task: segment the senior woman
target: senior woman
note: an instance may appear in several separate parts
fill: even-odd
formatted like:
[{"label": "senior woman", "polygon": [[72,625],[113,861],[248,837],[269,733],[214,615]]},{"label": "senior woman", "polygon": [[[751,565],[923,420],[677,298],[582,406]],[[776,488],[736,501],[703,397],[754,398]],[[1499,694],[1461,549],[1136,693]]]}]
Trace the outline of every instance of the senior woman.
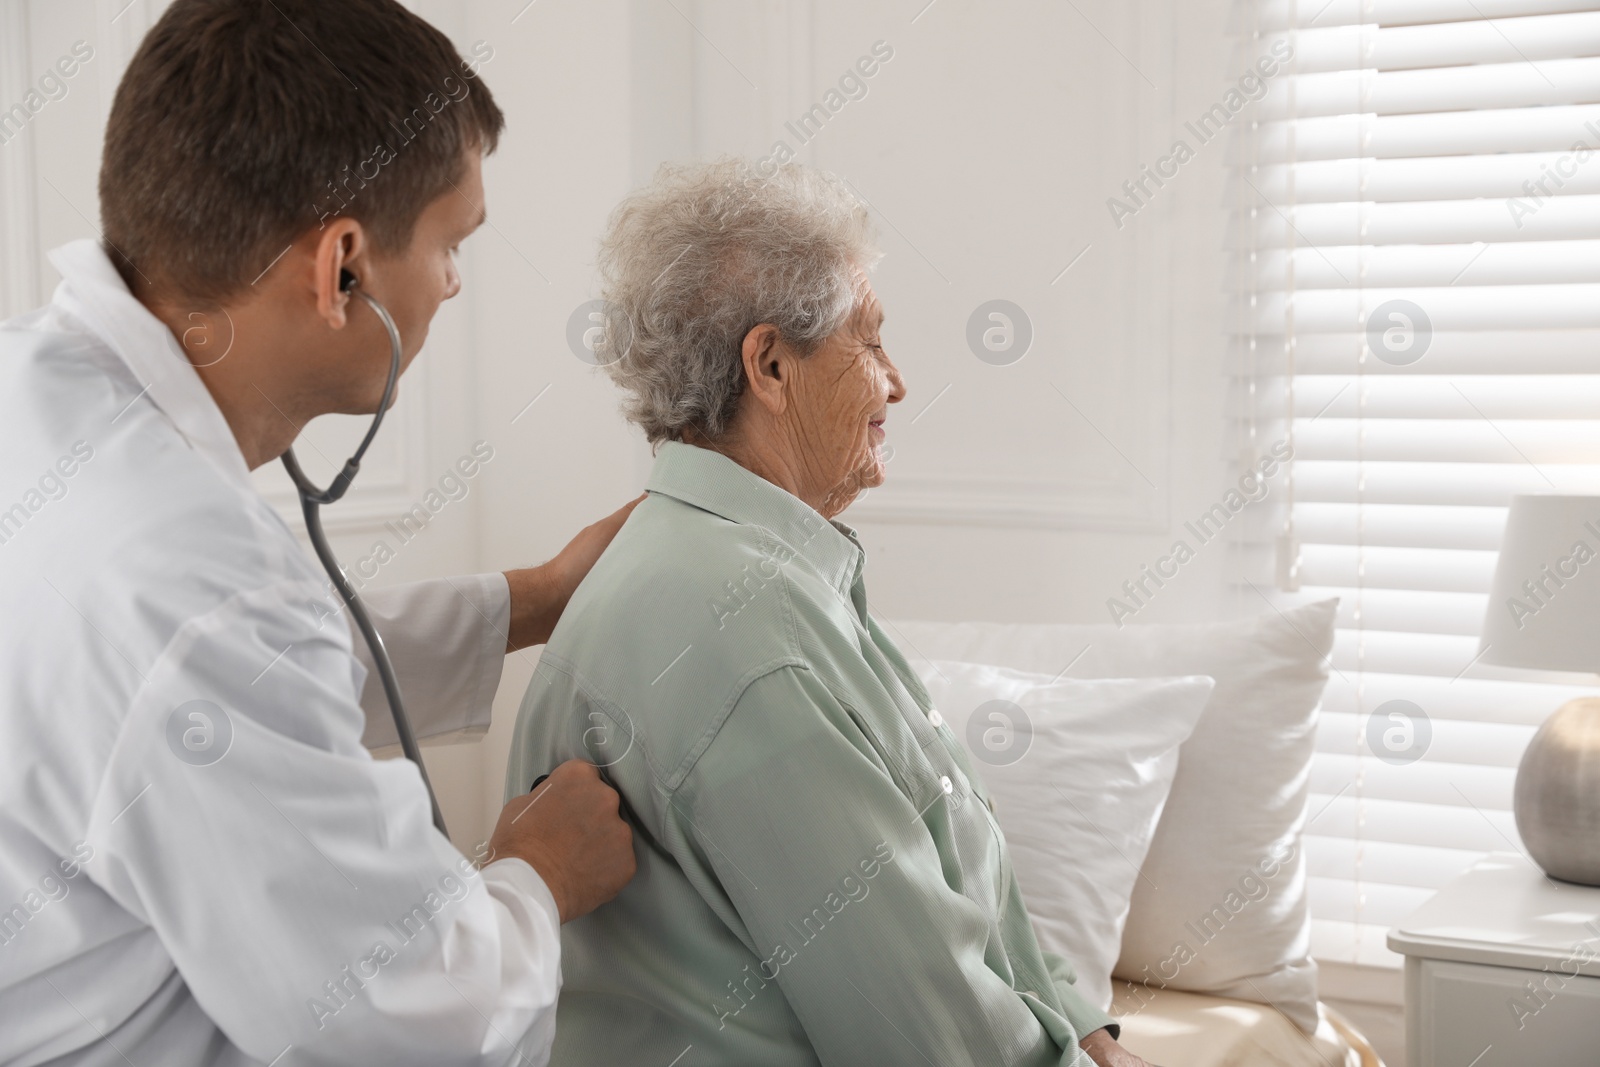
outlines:
[{"label": "senior woman", "polygon": [[1038,947],[983,787],[911,669],[869,613],[857,535],[835,519],[862,490],[883,483],[886,415],[906,389],[880,338],[884,314],[866,274],[876,259],[867,212],[836,178],[792,165],[765,176],[733,160],[664,171],[652,186],[619,206],[601,250],[607,317],[597,351],[657,453],[647,495],[565,608],[521,707],[506,794],[525,793],[538,776],[574,756],[600,764],[622,796],[636,830],[638,875],[611,904],[566,926],[554,1064],[1073,1064],[1141,1064],[1115,1043],[1116,1023],[1076,994],[1071,967]]}]

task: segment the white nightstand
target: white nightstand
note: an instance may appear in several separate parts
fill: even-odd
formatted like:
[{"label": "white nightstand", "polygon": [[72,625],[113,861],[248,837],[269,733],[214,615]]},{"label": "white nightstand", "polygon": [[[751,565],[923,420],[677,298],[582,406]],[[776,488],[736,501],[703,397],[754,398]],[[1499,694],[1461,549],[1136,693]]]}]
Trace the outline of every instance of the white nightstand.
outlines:
[{"label": "white nightstand", "polygon": [[1408,1067],[1593,1067],[1600,1064],[1600,889],[1554,882],[1521,854],[1496,852],[1447,885],[1388,934],[1388,947],[1406,956],[1405,995]]}]

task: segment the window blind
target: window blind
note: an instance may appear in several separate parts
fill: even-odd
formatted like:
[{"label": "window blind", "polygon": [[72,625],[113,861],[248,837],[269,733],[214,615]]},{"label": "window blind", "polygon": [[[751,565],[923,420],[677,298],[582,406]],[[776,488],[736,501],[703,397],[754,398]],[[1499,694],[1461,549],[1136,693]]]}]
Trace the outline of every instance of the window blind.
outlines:
[{"label": "window blind", "polygon": [[1396,967],[1383,935],[1439,887],[1489,852],[1522,849],[1511,812],[1515,768],[1537,725],[1567,698],[1594,694],[1595,677],[1509,670],[1481,664],[1476,642],[1512,493],[1600,491],[1600,4],[1538,0],[1242,0],[1233,8],[1238,70],[1286,40],[1294,55],[1232,139],[1231,285],[1236,409],[1243,463],[1287,437],[1294,462],[1247,540],[1242,597],[1279,603],[1341,597],[1339,626],[1318,737],[1305,832],[1317,958]]}]

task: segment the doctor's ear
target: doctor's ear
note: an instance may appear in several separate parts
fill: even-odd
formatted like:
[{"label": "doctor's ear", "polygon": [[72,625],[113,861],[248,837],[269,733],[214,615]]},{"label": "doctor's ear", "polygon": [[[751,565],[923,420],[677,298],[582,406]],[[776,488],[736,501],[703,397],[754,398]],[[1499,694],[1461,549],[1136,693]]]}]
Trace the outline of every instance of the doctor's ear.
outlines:
[{"label": "doctor's ear", "polygon": [[368,258],[364,231],[360,223],[351,219],[341,218],[327,224],[317,236],[312,255],[312,284],[315,294],[318,315],[334,329],[341,329],[345,325],[351,290],[359,284]]}]

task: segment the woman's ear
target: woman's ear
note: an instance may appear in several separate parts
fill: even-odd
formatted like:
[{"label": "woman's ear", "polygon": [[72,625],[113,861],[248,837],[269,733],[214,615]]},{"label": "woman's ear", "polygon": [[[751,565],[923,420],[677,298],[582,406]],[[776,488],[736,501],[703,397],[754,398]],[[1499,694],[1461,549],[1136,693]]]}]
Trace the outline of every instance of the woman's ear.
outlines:
[{"label": "woman's ear", "polygon": [[792,378],[791,372],[792,351],[783,343],[775,326],[763,323],[755,326],[745,336],[742,347],[742,360],[746,378],[746,388],[752,397],[772,414],[781,413],[787,406],[789,384]]}]

